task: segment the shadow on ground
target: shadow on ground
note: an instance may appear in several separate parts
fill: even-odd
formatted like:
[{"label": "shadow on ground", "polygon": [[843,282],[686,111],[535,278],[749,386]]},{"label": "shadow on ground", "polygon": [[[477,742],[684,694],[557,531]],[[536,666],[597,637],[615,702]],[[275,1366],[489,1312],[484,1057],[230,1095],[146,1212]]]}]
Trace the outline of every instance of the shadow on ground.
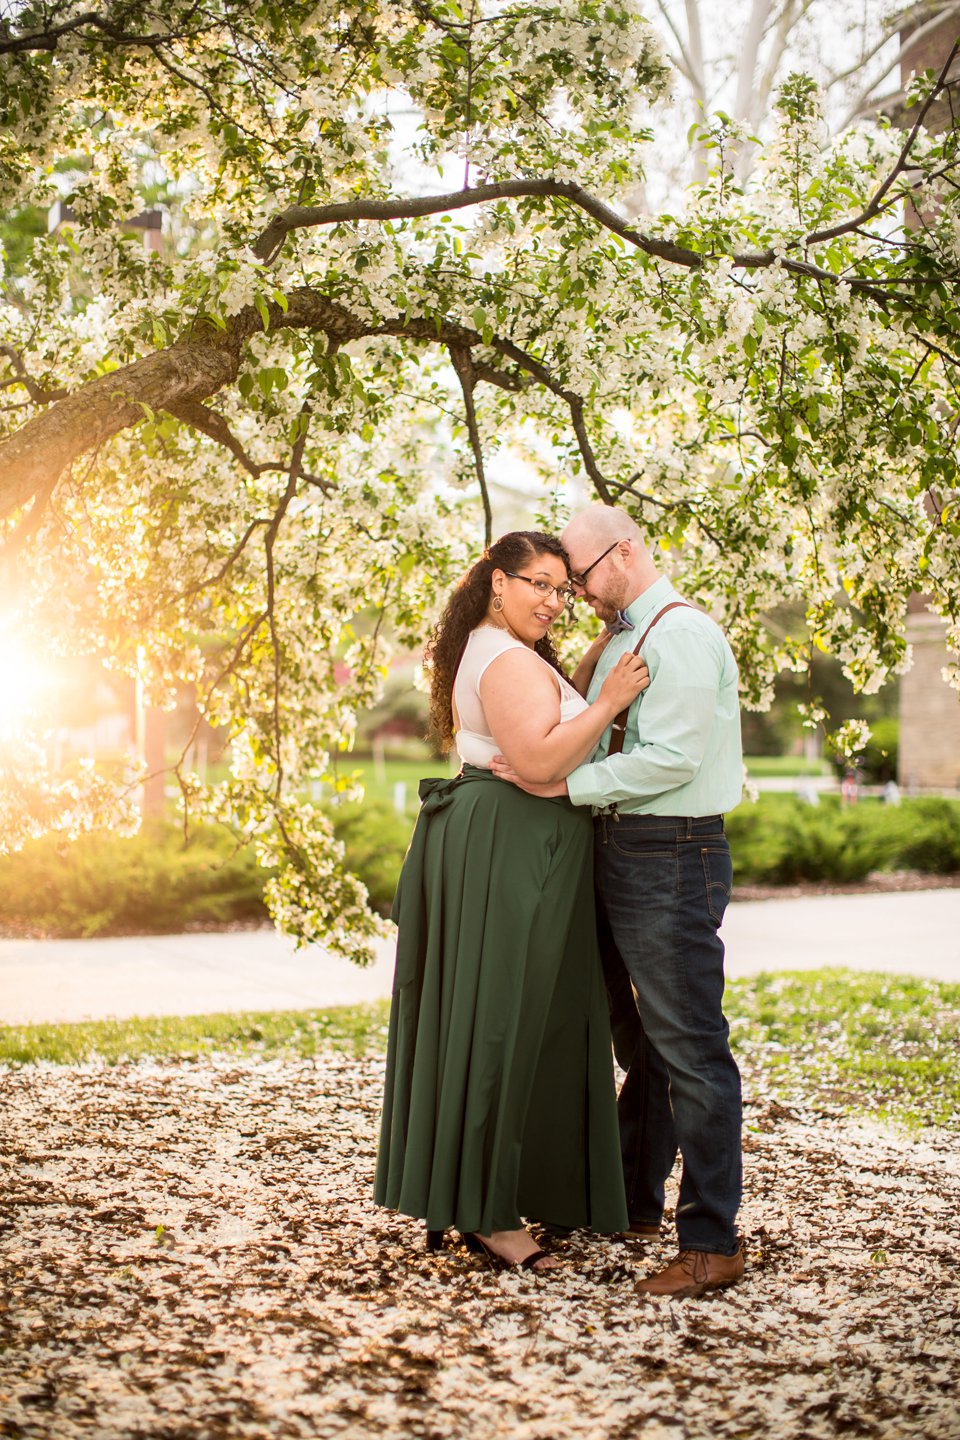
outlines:
[{"label": "shadow on ground", "polygon": [[669,1238],[647,1250],[609,1238],[574,1237],[560,1248],[569,1263],[551,1277],[494,1273],[458,1247],[430,1257],[416,1223],[373,1208],[369,1198],[383,1061],[328,1055],[305,1061],[257,1059],[25,1068],[0,1078],[6,1167],[0,1185],[5,1283],[0,1326],[0,1433],[9,1437],[180,1440],[291,1437],[443,1436],[671,1440],[751,1436],[795,1440],[838,1435],[954,1440],[960,1430],[956,1364],[960,1334],[960,1275],[955,1264],[960,1165],[952,1136],[909,1137],[874,1125],[784,1108],[763,1094],[761,1075],[748,1076],[745,1231],[750,1270],[743,1286],[701,1301],[659,1302],[636,1294],[636,1282],[672,1252]]}]

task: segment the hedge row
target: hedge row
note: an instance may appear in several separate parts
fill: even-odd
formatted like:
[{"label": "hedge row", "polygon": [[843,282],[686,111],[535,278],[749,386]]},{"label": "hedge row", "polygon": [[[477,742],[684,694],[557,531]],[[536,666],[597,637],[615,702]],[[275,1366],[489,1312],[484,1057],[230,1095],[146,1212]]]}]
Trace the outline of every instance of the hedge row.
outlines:
[{"label": "hedge row", "polygon": [[791,796],[763,795],[756,805],[743,804],[727,818],[727,830],[734,859],[735,879],[740,882],[782,883],[829,880],[844,882],[862,880],[873,871],[909,870],[935,874],[949,874],[960,871],[960,801],[935,798],[905,799],[898,805],[888,805],[878,800],[866,800],[844,809],[836,796],[823,797],[819,805],[811,806]]},{"label": "hedge row", "polygon": [[[265,876],[250,848],[238,848],[227,832],[213,827],[195,827],[186,843],[174,825],[151,825],[131,840],[95,834],[66,847],[52,837],[33,843],[18,854],[0,860],[0,927],[8,933],[60,936],[88,936],[127,933],[159,933],[266,919],[261,893]],[[737,882],[790,883],[805,880],[857,881],[875,870],[913,870],[937,874],[960,873],[960,801],[915,798],[893,807],[871,800],[843,810],[835,797],[825,797],[818,806],[805,805],[794,797],[767,794],[756,805],[744,804],[727,818]],[[383,806],[370,804],[334,812],[335,828],[346,846],[348,859],[367,884],[373,907],[387,914],[410,831],[409,821]]]},{"label": "hedge row", "polygon": [[172,824],[145,824],[136,837],[124,838],[104,833],[85,836],[68,845],[52,836],[30,843],[22,851],[0,860],[0,926],[8,932],[68,937],[83,937],[127,933],[163,933],[267,918],[262,899],[264,876],[251,847],[239,847],[222,827],[196,827],[185,844],[181,829]]},{"label": "hedge row", "polygon": [[[8,934],[72,938],[144,933],[160,933],[268,921],[261,893],[269,872],[258,864],[252,846],[239,847],[228,831],[218,826],[193,825],[186,841],[179,826],[157,822],[145,825],[135,837],[123,838],[104,833],[85,836],[68,845],[53,835],[34,842],[16,854],[0,859],[0,930]],[[372,906],[383,914],[389,913],[402,859],[409,841],[410,823],[385,806],[340,807],[333,815],[335,831],[346,845],[348,858],[367,884]]]}]

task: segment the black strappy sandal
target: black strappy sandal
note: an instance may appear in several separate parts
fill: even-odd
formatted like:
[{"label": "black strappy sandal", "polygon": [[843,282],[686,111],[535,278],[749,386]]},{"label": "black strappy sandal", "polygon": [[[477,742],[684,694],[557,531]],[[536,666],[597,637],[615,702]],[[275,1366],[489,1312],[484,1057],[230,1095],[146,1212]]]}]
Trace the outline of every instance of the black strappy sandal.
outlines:
[{"label": "black strappy sandal", "polygon": [[[523,1260],[518,1262],[510,1262],[492,1250],[474,1232],[461,1232],[461,1237],[470,1253],[483,1255],[489,1263],[496,1267],[511,1270],[533,1270],[538,1274],[546,1272],[535,1270],[537,1262],[545,1258],[551,1258],[548,1251],[538,1248]],[[445,1240],[445,1230],[426,1230],[426,1248],[428,1252],[438,1252],[443,1249]]]},{"label": "black strappy sandal", "polygon": [[[475,1233],[464,1233],[462,1238],[470,1252],[484,1255],[488,1262],[496,1268],[511,1270],[530,1270],[537,1274],[548,1273],[536,1269],[537,1262],[545,1258],[552,1258],[543,1248],[538,1248],[523,1260],[518,1262],[511,1262],[495,1252]],[[551,1266],[547,1269],[559,1268]]]}]

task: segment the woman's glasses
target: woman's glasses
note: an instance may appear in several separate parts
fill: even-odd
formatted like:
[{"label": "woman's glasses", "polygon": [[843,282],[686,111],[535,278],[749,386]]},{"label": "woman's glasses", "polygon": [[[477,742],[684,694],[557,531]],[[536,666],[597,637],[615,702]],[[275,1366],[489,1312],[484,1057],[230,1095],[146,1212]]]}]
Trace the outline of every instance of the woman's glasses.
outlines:
[{"label": "woman's glasses", "polygon": [[508,577],[522,580],[532,586],[536,594],[542,599],[547,600],[555,593],[562,604],[571,607],[575,596],[573,589],[567,584],[553,585],[541,579],[535,579],[515,572],[503,571]]}]

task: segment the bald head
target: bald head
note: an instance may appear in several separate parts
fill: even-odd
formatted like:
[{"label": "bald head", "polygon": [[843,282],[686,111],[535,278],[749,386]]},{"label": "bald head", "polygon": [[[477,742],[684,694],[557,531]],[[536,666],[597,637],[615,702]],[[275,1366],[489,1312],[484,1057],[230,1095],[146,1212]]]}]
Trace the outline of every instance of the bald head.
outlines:
[{"label": "bald head", "polygon": [[612,620],[618,609],[623,609],[659,578],[659,573],[646,547],[642,531],[635,521],[621,509],[597,503],[576,515],[562,532],[562,542],[568,553],[573,576],[586,575],[582,586],[574,580],[576,590],[603,620]]},{"label": "bald head", "polygon": [[569,550],[572,543],[579,549],[582,544],[592,544],[601,549],[622,539],[629,539],[644,549],[644,536],[636,522],[621,509],[603,504],[595,504],[577,514],[564,529],[561,538],[563,545]]}]

